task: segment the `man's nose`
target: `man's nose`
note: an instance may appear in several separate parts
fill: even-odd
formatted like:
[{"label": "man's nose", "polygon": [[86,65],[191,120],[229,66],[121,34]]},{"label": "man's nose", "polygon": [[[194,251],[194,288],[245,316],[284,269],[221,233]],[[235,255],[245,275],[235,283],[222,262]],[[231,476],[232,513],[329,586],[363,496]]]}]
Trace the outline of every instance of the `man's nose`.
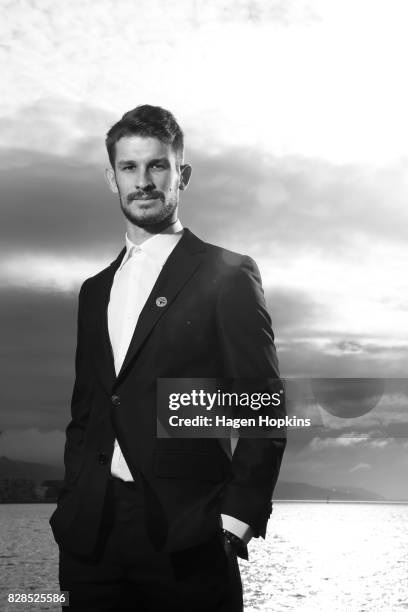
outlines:
[{"label": "man's nose", "polygon": [[143,190],[152,189],[154,186],[151,176],[148,170],[140,170],[135,178],[135,187],[138,189]]}]

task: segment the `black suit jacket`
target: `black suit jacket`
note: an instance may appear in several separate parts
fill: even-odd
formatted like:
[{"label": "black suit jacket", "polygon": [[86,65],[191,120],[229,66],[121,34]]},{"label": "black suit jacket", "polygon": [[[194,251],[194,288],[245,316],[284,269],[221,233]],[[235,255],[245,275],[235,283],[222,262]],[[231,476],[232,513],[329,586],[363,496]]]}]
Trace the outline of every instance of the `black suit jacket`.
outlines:
[{"label": "black suit jacket", "polygon": [[[204,242],[185,227],[183,236],[169,256],[141,313],[120,372],[116,377],[107,324],[107,308],[114,275],[125,253],[125,248],[110,266],[83,283],[79,294],[76,375],[71,404],[72,419],[66,429],[64,485],[50,522],[56,541],[71,552],[86,556],[93,554],[97,540],[116,436],[134,480],[142,479],[149,516],[162,516],[165,523],[166,549],[171,552],[195,545],[210,537],[220,528],[220,513],[228,514],[249,524],[257,536],[265,536],[266,526],[272,507],[271,501],[286,442],[284,438],[239,439],[231,461],[216,439],[164,439],[156,437],[156,378],[279,378],[278,366],[270,318],[266,309],[258,268],[252,259]],[[168,299],[165,307],[158,307],[155,300],[162,295]]]}]

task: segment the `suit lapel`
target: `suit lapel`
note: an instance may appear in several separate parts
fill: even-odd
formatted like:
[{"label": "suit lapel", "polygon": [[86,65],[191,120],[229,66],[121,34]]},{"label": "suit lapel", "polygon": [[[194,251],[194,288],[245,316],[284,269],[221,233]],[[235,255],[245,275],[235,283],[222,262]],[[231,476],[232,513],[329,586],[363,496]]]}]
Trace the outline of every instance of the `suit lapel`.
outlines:
[{"label": "suit lapel", "polygon": [[200,264],[205,247],[204,243],[185,227],[182,237],[166,261],[148,298],[141,312],[125,358],[116,380],[115,385],[123,378],[129,365],[134,359],[156,324],[166,313],[171,304]]},{"label": "suit lapel", "polygon": [[101,383],[109,395],[110,394],[116,378],[113,355],[108,328],[108,312],[107,312],[114,275],[120,264],[126,251],[124,247],[114,262],[112,262],[108,268],[102,272],[97,288],[98,290],[95,298],[93,307],[96,324],[96,331],[94,343],[95,355],[94,363]]},{"label": "suit lapel", "polygon": [[[120,372],[116,377],[113,354],[108,329],[108,307],[113,279],[126,251],[125,247],[108,268],[101,274],[97,288],[97,292],[93,302],[93,308],[96,325],[96,330],[94,341],[95,367],[102,385],[109,395],[113,392],[113,388],[123,377],[130,363],[134,358],[160,318],[165,315],[170,305],[200,264],[205,247],[204,243],[185,227],[182,237],[167,259],[147,301],[140,315]],[[167,300],[164,306],[157,305],[156,300],[163,297]]]}]

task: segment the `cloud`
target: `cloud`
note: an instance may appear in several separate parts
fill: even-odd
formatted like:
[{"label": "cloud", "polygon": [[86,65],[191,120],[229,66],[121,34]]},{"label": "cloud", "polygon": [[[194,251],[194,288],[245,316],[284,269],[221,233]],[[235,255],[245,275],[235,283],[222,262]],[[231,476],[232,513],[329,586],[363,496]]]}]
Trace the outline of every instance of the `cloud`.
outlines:
[{"label": "cloud", "polygon": [[[38,4],[24,0],[10,5],[1,30],[3,78],[2,108],[11,116],[13,110],[40,98],[58,96],[88,104],[97,99],[99,107],[117,114],[138,103],[151,102],[172,108],[191,132],[193,140],[207,140],[214,146],[237,143],[245,147],[255,142],[264,150],[278,154],[301,155],[343,162],[358,159],[378,161],[403,156],[407,151],[407,131],[405,117],[408,94],[402,75],[407,49],[405,30],[406,7],[402,1],[394,2],[392,11],[384,0],[368,4],[363,0],[340,3],[333,0],[286,1],[276,0],[272,2],[219,0],[193,3],[181,0],[177,3],[123,0],[119,5],[111,0],[65,4],[63,8],[49,0]],[[180,81],[175,77],[181,73],[188,81]],[[228,39],[228,54],[224,50]]]},{"label": "cloud", "polygon": [[4,223],[0,232],[2,251],[15,255],[31,253],[43,255],[82,255],[88,258],[90,253],[94,255],[106,254],[118,238],[124,233],[122,220],[117,209],[119,205],[109,197],[103,176],[103,163],[99,168],[88,163],[86,151],[80,168],[72,166],[73,158],[63,158],[31,152],[3,152],[0,159],[19,159],[22,155],[26,160],[28,165],[24,168],[7,168],[0,173],[2,183],[1,192],[4,204]]},{"label": "cloud", "polygon": [[363,446],[366,441],[360,437],[342,437],[340,436],[336,438],[324,438],[324,439],[317,437],[312,440],[309,447],[313,450],[318,451],[329,448],[341,448],[348,447]]},{"label": "cloud", "polygon": [[330,449],[340,449],[361,447],[367,449],[383,449],[390,445],[394,444],[394,440],[390,439],[376,439],[362,438],[359,434],[354,432],[353,437],[349,434],[343,434],[339,437],[323,438],[315,437],[310,443],[310,449],[314,451],[320,451]]},{"label": "cloud", "polygon": [[[63,97],[53,97],[41,99],[17,109],[12,114],[0,116],[0,128],[3,135],[2,146],[5,153],[2,156],[2,168],[7,169],[28,170],[32,163],[49,168],[49,161],[46,157],[50,154],[58,167],[58,160],[62,160],[66,175],[69,170],[78,172],[78,168],[106,162],[106,154],[103,136],[117,119],[114,114],[87,103],[74,103]],[[35,157],[36,152],[38,157],[36,162]],[[42,155],[46,156],[43,160]]]},{"label": "cloud", "polygon": [[[295,378],[285,379],[287,410],[290,417],[309,418],[312,426],[288,431],[288,436],[294,448],[301,449],[312,443],[318,448],[320,444],[330,446],[361,444],[358,440],[364,441],[374,447],[386,444],[400,443],[408,437],[407,396],[407,379],[393,379],[359,379],[329,378],[324,380],[329,386],[333,384],[333,405],[328,407],[327,401],[323,401],[315,391],[315,383],[321,383],[323,379]],[[373,400],[371,410],[362,414],[361,403],[366,410],[367,402]],[[336,416],[339,407],[346,409],[347,416]],[[383,388],[382,397],[378,399],[375,393]],[[357,389],[352,389],[357,382]],[[373,382],[375,387],[370,391]]]},{"label": "cloud", "polygon": [[[275,326],[276,338],[282,375],[286,377],[294,376],[307,378],[312,377],[342,377],[346,378],[361,377],[371,378],[396,377],[404,377],[406,373],[405,365],[408,351],[408,343],[394,344],[389,345],[390,338],[380,338],[376,344],[376,352],[346,352],[333,350],[333,344],[337,342],[338,334],[336,329],[332,330],[328,329],[324,330],[325,336],[334,336],[333,340],[319,337],[323,334],[317,329],[316,321],[308,331],[308,339],[301,338],[304,327],[302,323],[302,309],[299,307],[299,328],[294,327],[288,331],[283,328],[282,332],[279,325]],[[355,342],[359,340],[361,334],[349,332],[349,341]],[[272,305],[272,314],[275,309]],[[375,334],[375,328],[371,329]]]},{"label": "cloud", "polygon": [[349,470],[350,474],[351,473],[363,470],[367,470],[372,469],[372,466],[370,464],[366,463],[358,463]]},{"label": "cloud", "polygon": [[[404,203],[408,194],[404,162],[397,162],[393,166],[373,167],[366,165],[338,165],[312,158],[289,156],[278,157],[257,152],[256,148],[223,148],[219,154],[206,157],[203,152],[193,151],[190,156],[200,175],[194,177],[190,191],[191,198],[203,204],[196,209],[196,221],[212,226],[214,220],[218,236],[231,232],[235,234],[237,243],[258,244],[260,253],[266,247],[268,253],[291,260],[290,254],[323,254],[345,258],[347,263],[364,247],[360,255],[365,256],[364,250],[385,242],[406,241],[407,227],[396,227],[397,220],[406,223],[408,216]],[[229,219],[230,225],[224,226]]]},{"label": "cloud", "polygon": [[[365,260],[369,263],[370,254],[379,254],[399,243],[400,250],[406,244],[408,214],[405,204],[408,194],[404,160],[376,167],[365,164],[336,164],[310,157],[281,155],[258,151],[257,146],[224,146],[215,154],[203,146],[190,146],[187,139],[187,154],[194,167],[192,184],[182,198],[181,210],[187,224],[192,223],[211,240],[227,243],[237,250],[244,249],[269,262],[265,274],[268,284],[273,283],[274,276],[279,283],[299,269],[300,262],[314,262],[313,271],[318,274],[318,258],[324,257],[328,266],[325,271],[320,261],[320,273],[335,274],[341,258],[343,274],[337,282],[365,283],[358,270],[353,276],[353,267]],[[1,236],[7,243],[22,231],[21,238],[38,245],[63,248],[86,238],[93,243],[95,234],[112,244],[112,228],[119,227],[121,220],[116,202],[107,189],[102,174],[107,160],[104,145],[104,134],[117,117],[96,107],[54,98],[40,100],[15,112],[14,117],[0,118],[9,146],[0,151],[2,196],[4,202],[7,225]],[[377,260],[376,271],[367,270],[372,280],[392,272],[383,260]],[[392,298],[384,285],[382,300]],[[22,228],[21,218],[32,232]]]},{"label": "cloud", "polygon": [[51,293],[40,293],[22,290],[2,291],[0,297],[0,317],[2,321],[2,340],[0,348],[0,366],[2,373],[2,384],[0,392],[0,398],[2,409],[2,429],[10,429],[29,428],[35,425],[43,430],[58,429],[65,427],[70,417],[70,403],[74,374],[74,357],[76,337],[76,319],[77,297],[71,294]]},{"label": "cloud", "polygon": [[[191,223],[211,240],[223,242],[238,250],[244,249],[269,262],[264,268],[267,283],[280,283],[298,271],[299,261],[314,261],[314,273],[325,274],[329,282],[341,259],[342,281],[364,282],[364,278],[352,275],[356,257],[362,262],[378,249],[396,245],[399,239],[401,249],[406,243],[408,214],[404,205],[408,192],[403,164],[381,170],[348,166],[336,166],[312,159],[263,156],[258,157],[255,149],[229,148],[214,156],[198,150],[192,151],[190,157],[195,169],[191,186],[181,200],[181,212],[187,224]],[[68,129],[74,121],[74,112],[69,105],[60,121],[65,130],[61,133],[59,124],[50,123],[38,130],[38,139],[41,143],[61,141],[65,155],[48,154],[34,150],[3,150],[0,156],[4,168],[1,178],[6,224],[1,237],[8,245],[20,234],[31,248],[50,247],[63,250],[74,244],[106,240],[112,245],[112,233],[116,235],[121,219],[115,199],[109,194],[102,175],[105,158],[103,150],[103,131],[87,125],[87,137],[75,138]],[[22,110],[22,116],[32,115],[35,126],[37,113],[43,114],[44,108]],[[13,122],[7,121],[8,129],[18,133],[18,118]],[[377,276],[390,270],[379,261],[376,270]],[[316,258],[324,256],[329,266],[326,271]],[[99,152],[96,161],[94,153],[95,138],[99,138]],[[85,116],[92,116],[92,109],[87,109]],[[388,298],[385,287],[381,298]]]},{"label": "cloud", "polygon": [[8,288],[20,288],[42,292],[73,292],[77,290],[82,281],[98,272],[111,262],[105,257],[96,258],[85,254],[81,257],[68,254],[59,256],[52,253],[37,254],[28,252],[23,252],[16,255],[5,255],[0,264],[0,274]]},{"label": "cloud", "polygon": [[360,342],[354,341],[353,341],[342,340],[335,343],[335,347],[340,351],[344,353],[362,353],[364,350],[363,346]]},{"label": "cloud", "polygon": [[408,436],[407,393],[407,379],[358,379],[338,379],[326,379],[327,387],[333,386],[332,397],[320,397],[319,386],[322,380],[311,381],[311,387],[320,408],[320,417],[328,437],[341,431],[343,436],[358,436],[362,438],[381,439],[404,438]]},{"label": "cloud", "polygon": [[[298,446],[296,437],[290,438],[284,457],[280,476],[282,480],[305,482],[319,486],[331,487],[335,486],[363,488],[377,493],[391,499],[408,499],[407,479],[403,476],[408,468],[408,456],[406,452],[406,443],[404,439],[385,440],[350,438],[345,436],[329,440],[315,435],[308,443]],[[371,467],[361,467],[367,465]]]}]

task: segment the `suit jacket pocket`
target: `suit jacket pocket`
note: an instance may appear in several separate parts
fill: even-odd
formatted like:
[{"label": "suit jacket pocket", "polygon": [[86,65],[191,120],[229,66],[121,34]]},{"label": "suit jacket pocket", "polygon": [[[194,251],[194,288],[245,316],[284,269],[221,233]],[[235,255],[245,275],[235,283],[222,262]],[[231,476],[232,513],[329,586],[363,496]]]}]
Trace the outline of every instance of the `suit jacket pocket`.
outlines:
[{"label": "suit jacket pocket", "polygon": [[172,453],[162,452],[156,454],[154,465],[155,476],[159,478],[175,478],[196,479],[205,481],[216,482],[223,480],[226,476],[225,470],[222,464],[213,456],[209,454],[199,453],[170,452]]},{"label": "suit jacket pocket", "polygon": [[75,489],[68,489],[63,487],[58,497],[57,507],[55,509],[49,520],[49,523],[52,529],[56,541],[59,542],[61,534],[66,530],[75,518],[77,512],[79,499]]}]

